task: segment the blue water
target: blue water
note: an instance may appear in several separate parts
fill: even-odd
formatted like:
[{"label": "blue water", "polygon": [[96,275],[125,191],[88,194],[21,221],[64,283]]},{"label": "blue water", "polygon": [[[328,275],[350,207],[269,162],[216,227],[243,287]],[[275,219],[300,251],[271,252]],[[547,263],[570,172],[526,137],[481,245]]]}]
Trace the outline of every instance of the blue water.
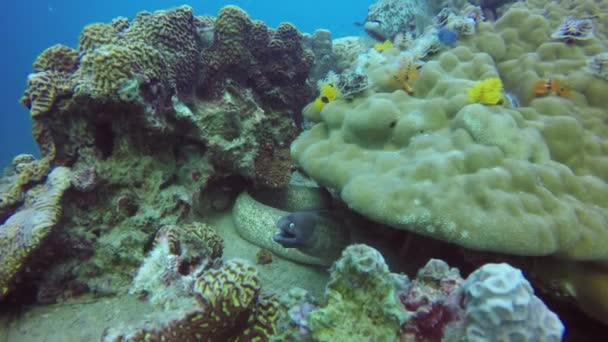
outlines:
[{"label": "blue water", "polygon": [[31,136],[31,124],[28,110],[19,103],[31,66],[37,55],[49,46],[59,43],[76,47],[79,33],[85,25],[95,22],[107,22],[118,16],[132,18],[138,11],[145,10],[151,11],[174,7],[185,4],[193,7],[197,15],[208,14],[215,16],[220,8],[228,4],[237,5],[246,10],[252,18],[265,21],[269,26],[274,27],[283,21],[289,21],[296,25],[301,32],[312,32],[318,28],[330,29],[334,37],[357,34],[361,34],[360,28],[353,25],[354,21],[362,21],[372,0],[336,0],[332,1],[316,0],[299,1],[277,0],[253,0],[231,1],[201,0],[190,3],[182,1],[158,0],[139,1],[129,0],[80,1],[68,0],[45,1],[41,0],[5,0],[1,8],[0,15],[1,78],[0,83],[0,170],[7,166],[15,155],[22,153],[37,154],[37,147]]}]

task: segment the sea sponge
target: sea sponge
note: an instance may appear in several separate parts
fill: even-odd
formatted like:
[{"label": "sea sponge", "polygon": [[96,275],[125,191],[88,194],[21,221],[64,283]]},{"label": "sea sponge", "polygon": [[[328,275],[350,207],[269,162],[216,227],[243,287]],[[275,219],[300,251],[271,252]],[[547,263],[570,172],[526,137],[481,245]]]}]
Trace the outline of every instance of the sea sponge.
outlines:
[{"label": "sea sponge", "polygon": [[485,80],[476,82],[473,86],[469,88],[467,92],[469,101],[473,103],[478,103],[490,105],[494,105],[502,103],[503,99],[503,87],[502,82],[499,78],[493,77],[495,78],[489,78]]}]

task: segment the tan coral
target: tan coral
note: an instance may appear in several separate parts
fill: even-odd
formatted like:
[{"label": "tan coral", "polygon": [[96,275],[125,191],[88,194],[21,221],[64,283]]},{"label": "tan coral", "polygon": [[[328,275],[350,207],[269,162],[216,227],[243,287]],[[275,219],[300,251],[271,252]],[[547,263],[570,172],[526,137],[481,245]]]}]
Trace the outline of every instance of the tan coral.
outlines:
[{"label": "tan coral", "polygon": [[79,62],[79,55],[77,51],[64,45],[56,44],[46,49],[38,56],[33,64],[33,72],[52,71],[71,74],[76,70]]},{"label": "tan coral", "polygon": [[215,21],[215,28],[214,30],[216,35],[212,47],[206,51],[203,57],[208,65],[213,70],[219,69],[224,65],[228,66],[237,64],[242,62],[246,62],[250,59],[248,50],[246,49],[247,44],[245,32],[248,32],[252,26],[252,22],[248,14],[238,7],[234,6],[226,6],[220,10]]},{"label": "tan coral", "polygon": [[46,157],[40,160],[32,159],[25,159],[18,155],[13,161],[12,166],[14,170],[10,175],[2,179],[2,183],[0,183],[0,218],[4,217],[15,207],[23,202],[25,198],[25,193],[30,187],[43,180],[50,170],[51,164],[51,157]]},{"label": "tan coral", "polygon": [[117,30],[113,26],[102,23],[95,23],[86,26],[82,31],[79,38],[78,51],[81,53],[88,53],[103,45],[116,43],[119,39]]},{"label": "tan coral", "polygon": [[24,266],[30,254],[37,249],[59,220],[61,212],[61,198],[70,185],[70,172],[68,168],[58,167],[50,173],[45,183],[29,190],[26,195],[25,204],[5,221],[0,227],[0,258],[2,262],[0,269],[0,299],[6,296],[15,277]]},{"label": "tan coral", "polygon": [[78,71],[80,79],[83,79],[76,88],[76,93],[89,93],[100,96],[113,94],[119,90],[130,78],[134,76],[136,70],[132,67],[137,64],[137,60],[133,51],[126,47],[110,44],[106,44],[85,55],[82,59],[81,65]]},{"label": "tan coral", "polygon": [[[441,54],[424,65],[414,86],[416,98],[409,97],[403,92],[367,94],[350,102],[338,100],[326,107],[320,116],[321,122],[302,134],[292,145],[292,157],[315,180],[324,186],[337,190],[349,207],[376,221],[471,248],[521,255],[557,255],[574,260],[608,260],[608,207],[607,128],[603,122],[607,108],[601,94],[608,92],[608,83],[589,74],[584,69],[588,56],[596,54],[601,45],[595,38],[579,46],[550,40],[551,27],[546,19],[521,5],[510,8],[496,24],[482,23],[476,35],[462,45]],[[519,97],[522,108],[491,107],[467,103],[465,89],[475,81],[498,76],[504,81],[505,89]],[[545,71],[554,76],[569,73],[565,81],[572,86],[572,96],[568,98],[555,96],[533,98],[532,85]],[[390,77],[390,72],[379,72],[369,77],[378,84]],[[386,67],[386,60],[371,61],[381,66],[366,68],[369,72]]]},{"label": "tan coral", "polygon": [[61,72],[53,71],[43,71],[28,75],[27,88],[21,99],[21,103],[29,109],[31,117],[34,118],[45,114],[51,111],[53,107],[60,98],[66,98],[70,96],[72,92],[73,83],[69,75]]},{"label": "tan coral", "polygon": [[190,308],[174,312],[167,312],[157,313],[151,316],[161,322],[153,327],[146,323],[139,327],[132,327],[124,329],[110,329],[106,334],[104,341],[127,341],[173,340],[188,341],[200,340],[209,341],[223,340],[240,341],[250,341],[266,338],[275,332],[279,304],[275,295],[260,295],[261,282],[255,267],[243,261],[234,259],[224,264],[221,268],[209,270],[199,277],[193,289],[193,295],[196,301],[192,300]]}]

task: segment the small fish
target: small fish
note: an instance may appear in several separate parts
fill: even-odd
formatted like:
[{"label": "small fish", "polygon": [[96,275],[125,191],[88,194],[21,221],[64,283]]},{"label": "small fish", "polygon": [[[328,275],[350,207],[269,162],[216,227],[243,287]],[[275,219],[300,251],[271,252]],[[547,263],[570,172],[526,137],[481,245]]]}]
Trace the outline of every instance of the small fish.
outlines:
[{"label": "small fish", "polygon": [[566,83],[562,80],[552,78],[539,80],[535,83],[534,88],[534,94],[537,96],[543,96],[548,95],[554,93],[559,96],[564,97],[570,97],[571,93],[570,89]]}]

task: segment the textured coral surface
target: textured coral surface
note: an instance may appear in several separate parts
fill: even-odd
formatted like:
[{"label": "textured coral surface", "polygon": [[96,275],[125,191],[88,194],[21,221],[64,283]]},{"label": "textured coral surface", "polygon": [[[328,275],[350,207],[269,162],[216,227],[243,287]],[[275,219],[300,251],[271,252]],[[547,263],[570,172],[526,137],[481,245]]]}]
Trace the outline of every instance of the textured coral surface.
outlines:
[{"label": "textured coral surface", "polygon": [[58,221],[62,212],[61,200],[64,193],[70,186],[70,172],[68,168],[58,167],[49,174],[45,183],[29,190],[25,196],[24,204],[0,226],[0,259],[2,263],[0,267],[0,299],[5,297],[15,277],[25,266],[28,258],[45,240]]},{"label": "textured coral surface", "polygon": [[[472,248],[522,255],[540,255],[557,254],[576,260],[607,260],[608,224],[606,139],[608,131],[603,123],[608,107],[599,94],[608,89],[607,82],[586,71],[587,59],[604,49],[596,37],[582,44],[572,44],[550,40],[551,22],[521,5],[512,7],[495,23],[481,23],[478,28],[478,33],[458,46],[435,56],[421,68],[411,96],[401,91],[387,92],[394,67],[389,53],[376,57],[372,52],[365,67],[377,90],[351,100],[337,100],[324,107],[316,125],[301,135],[292,146],[292,156],[309,175],[323,185],[339,191],[342,199],[353,209],[377,221]],[[469,103],[466,92],[477,81],[500,76],[505,86],[505,102],[495,106]],[[551,96],[535,98],[532,88],[544,75],[563,76],[572,89],[571,97]],[[506,99],[509,93],[519,99],[519,108]]]}]

